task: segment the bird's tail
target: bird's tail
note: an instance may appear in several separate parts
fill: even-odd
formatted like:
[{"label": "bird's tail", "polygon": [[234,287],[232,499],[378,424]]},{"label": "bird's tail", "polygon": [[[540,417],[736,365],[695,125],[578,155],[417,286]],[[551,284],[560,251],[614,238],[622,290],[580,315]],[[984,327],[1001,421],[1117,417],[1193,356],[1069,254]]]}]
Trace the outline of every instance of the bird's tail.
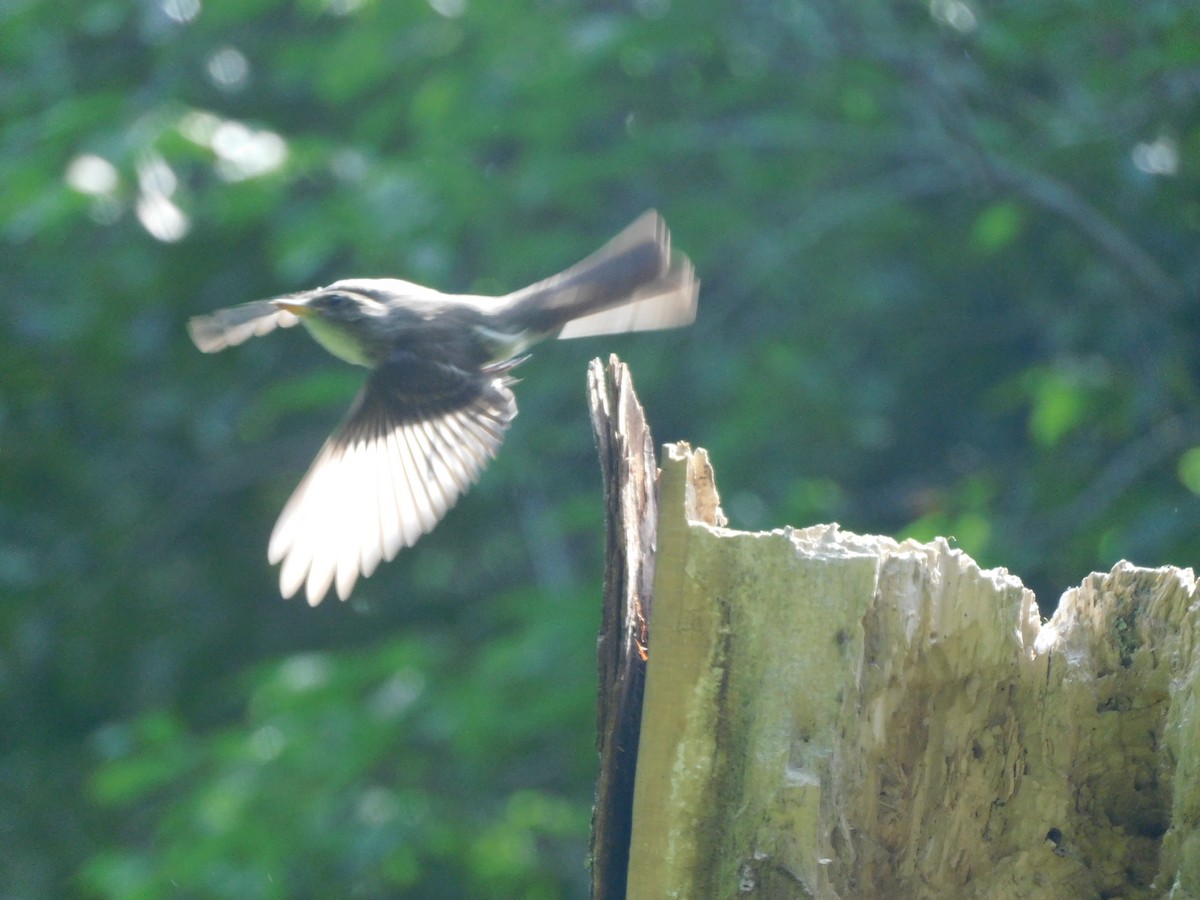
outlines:
[{"label": "bird's tail", "polygon": [[532,332],[564,338],[679,327],[695,320],[699,284],[695,278],[692,264],[686,256],[671,251],[669,230],[661,216],[651,209],[595,253],[565,271],[502,298],[494,312]]}]

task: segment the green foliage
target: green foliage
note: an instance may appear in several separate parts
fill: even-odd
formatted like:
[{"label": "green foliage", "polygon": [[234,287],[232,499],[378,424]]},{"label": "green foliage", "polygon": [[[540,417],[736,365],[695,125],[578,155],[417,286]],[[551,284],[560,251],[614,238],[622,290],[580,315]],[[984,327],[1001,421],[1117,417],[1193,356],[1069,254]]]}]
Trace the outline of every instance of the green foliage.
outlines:
[{"label": "green foliage", "polygon": [[[262,665],[245,677],[245,718],[201,737],[189,737],[179,721],[159,713],[103,729],[95,741],[105,757],[91,781],[91,795],[108,810],[125,811],[142,806],[154,810],[153,841],[97,852],[80,875],[90,894],[107,897],[203,896],[207,897],[382,896],[557,896],[582,889],[587,806],[564,794],[564,774],[586,778],[593,690],[589,671],[554,648],[574,644],[564,620],[545,617],[522,621],[510,612],[482,648],[472,652],[451,634],[426,634],[340,654],[307,652]],[[530,597],[496,598],[497,605],[518,611]]]},{"label": "green foliage", "polygon": [[[1061,589],[1125,556],[1143,564],[1194,564],[1200,551],[1198,337],[1200,202],[1200,7],[1190,0],[1097,4],[773,0],[628,3],[317,0],[85,2],[71,8],[27,2],[0,6],[0,260],[0,597],[0,756],[5,890],[14,896],[543,896],[579,895],[594,768],[591,725],[602,506],[582,392],[587,358],[619,351],[631,364],[657,440],[686,439],[711,451],[734,526],[759,528],[835,519],[856,531],[953,536],[968,553],[1021,574],[1049,608]],[[660,207],[703,278],[700,319],[690,331],[543,346],[521,370],[520,413],[501,457],[437,530],[357,589],[354,601],[311,610],[279,599],[264,555],[273,517],[354,392],[360,374],[323,355],[297,329],[208,358],[193,350],[183,328],[189,314],[353,275],[397,275],[446,289],[506,291],[577,260],[650,205]]]},{"label": "green foliage", "polygon": [[1178,463],[1178,473],[1181,483],[1194,494],[1200,495],[1200,447],[1193,447],[1184,452],[1181,456]]}]

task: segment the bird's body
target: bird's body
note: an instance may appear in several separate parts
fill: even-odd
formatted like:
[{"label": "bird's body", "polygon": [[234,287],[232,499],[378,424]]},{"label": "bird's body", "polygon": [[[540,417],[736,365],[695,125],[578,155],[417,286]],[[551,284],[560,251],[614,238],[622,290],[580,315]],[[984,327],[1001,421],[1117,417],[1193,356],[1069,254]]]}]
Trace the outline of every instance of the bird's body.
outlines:
[{"label": "bird's body", "polygon": [[563,273],[502,297],[446,294],[399,279],[346,279],[317,290],[245,304],[191,320],[188,328],[199,350],[214,352],[301,321],[320,344],[339,359],[371,369],[371,375],[342,424],[330,437],[280,515],[267,551],[271,562],[282,562],[281,591],[289,598],[304,584],[310,604],[318,604],[333,583],[345,600],[359,574],[369,577],[381,559],[388,559],[432,529],[496,453],[516,412],[509,373],[529,347],[541,340],[683,326],[694,320],[698,287],[688,258],[671,252],[667,226],[654,211],[646,213],[596,253]]}]

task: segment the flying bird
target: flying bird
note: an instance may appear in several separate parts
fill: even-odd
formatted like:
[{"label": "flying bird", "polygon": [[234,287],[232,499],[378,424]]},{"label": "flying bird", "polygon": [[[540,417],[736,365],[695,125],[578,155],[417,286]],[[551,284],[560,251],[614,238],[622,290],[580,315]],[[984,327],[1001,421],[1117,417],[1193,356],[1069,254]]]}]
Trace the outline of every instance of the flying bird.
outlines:
[{"label": "flying bird", "polygon": [[531,346],[542,340],[672,328],[689,324],[695,319],[699,284],[689,258],[671,250],[669,230],[658,212],[647,211],[597,252],[557,275],[500,297],[447,294],[396,278],[343,279],[325,287],[235,306],[189,320],[189,334],[199,350],[210,354],[300,322],[329,353],[371,372],[344,420],[329,437],[281,512],[268,543],[269,562],[281,563],[280,592],[288,599],[304,587],[309,605],[318,605],[333,585],[342,601],[348,598],[359,575],[369,577],[380,564],[431,531],[495,456],[517,411],[511,373]]}]

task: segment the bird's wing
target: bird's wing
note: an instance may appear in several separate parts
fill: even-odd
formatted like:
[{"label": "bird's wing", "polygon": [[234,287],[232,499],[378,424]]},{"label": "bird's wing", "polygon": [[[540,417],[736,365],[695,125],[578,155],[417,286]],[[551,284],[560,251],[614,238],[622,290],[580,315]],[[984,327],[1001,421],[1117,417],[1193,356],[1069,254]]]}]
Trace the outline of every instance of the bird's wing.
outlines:
[{"label": "bird's wing", "polygon": [[208,315],[193,317],[188,324],[188,331],[194,343],[202,352],[213,353],[242,343],[252,337],[264,335],[278,327],[283,328],[294,326],[300,320],[294,315],[276,306],[274,300],[260,300],[220,310]]},{"label": "bird's wing", "polygon": [[347,599],[359,574],[369,576],[382,559],[391,560],[401,548],[413,545],[421,535],[430,531],[479,476],[486,464],[494,457],[517,410],[507,373],[513,362],[471,371],[398,351],[373,372],[346,419],[330,437],[285,506],[271,536],[268,553],[271,563],[282,562],[280,585],[284,597],[292,597],[304,584],[309,605],[317,605],[333,584],[341,600]]}]

